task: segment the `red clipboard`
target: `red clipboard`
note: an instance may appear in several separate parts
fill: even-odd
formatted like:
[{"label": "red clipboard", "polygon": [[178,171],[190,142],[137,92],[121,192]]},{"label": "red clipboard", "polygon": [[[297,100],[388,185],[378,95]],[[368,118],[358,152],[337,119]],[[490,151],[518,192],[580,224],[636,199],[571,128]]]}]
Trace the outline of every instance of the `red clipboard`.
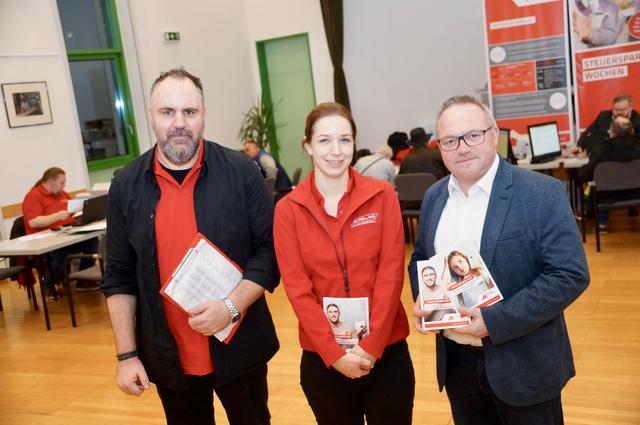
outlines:
[{"label": "red clipboard", "polygon": [[[191,252],[201,241],[205,241],[210,246],[214,249],[232,265],[243,275],[243,269],[240,267],[221,250],[207,238],[202,234],[198,232],[193,240],[188,247],[187,251],[178,265],[167,280],[163,284],[159,292],[162,297],[183,312],[188,317],[192,316],[168,294],[164,291],[183,265]],[[225,339],[221,341],[225,344],[228,344],[243,321],[247,310],[243,310],[241,315],[241,319],[233,325],[229,334]]]}]

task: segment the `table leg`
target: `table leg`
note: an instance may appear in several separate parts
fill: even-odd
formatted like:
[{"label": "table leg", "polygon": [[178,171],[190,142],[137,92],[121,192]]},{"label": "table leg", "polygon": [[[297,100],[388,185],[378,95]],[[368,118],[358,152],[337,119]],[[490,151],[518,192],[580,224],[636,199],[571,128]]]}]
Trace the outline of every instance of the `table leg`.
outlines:
[{"label": "table leg", "polygon": [[73,327],[77,327],[76,317],[75,312],[73,301],[73,297],[72,292],[70,288],[70,283],[65,271],[64,285],[65,291],[67,295],[69,306],[72,324]]},{"label": "table leg", "polygon": [[[46,325],[47,330],[51,330],[50,320],[49,316],[48,307],[45,291],[45,279],[46,273],[39,273],[39,279],[42,302]],[[46,265],[44,260],[41,255],[38,258],[38,270],[47,270],[49,265]],[[34,294],[34,300],[35,298],[35,292]]]}]

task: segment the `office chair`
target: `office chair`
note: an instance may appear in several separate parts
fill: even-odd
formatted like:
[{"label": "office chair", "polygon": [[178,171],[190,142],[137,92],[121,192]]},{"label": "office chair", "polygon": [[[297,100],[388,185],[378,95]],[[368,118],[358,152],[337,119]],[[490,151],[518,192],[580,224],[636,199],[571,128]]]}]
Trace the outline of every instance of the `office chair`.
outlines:
[{"label": "office chair", "polygon": [[410,208],[402,206],[405,203],[416,204],[421,202],[427,189],[436,182],[435,176],[430,173],[411,173],[407,174],[400,174],[396,176],[395,183],[399,201],[401,202],[403,223],[405,227],[405,236],[408,230],[409,241],[415,244],[416,235],[414,234],[413,225],[414,219],[417,225],[419,219],[420,209]]},{"label": "office chair", "polygon": [[[12,279],[16,277],[21,273],[27,270],[27,266],[21,265],[19,266],[13,266],[2,268],[0,268],[0,281],[7,279]],[[0,294],[0,311],[4,310],[3,309],[2,299]]]},{"label": "office chair", "polygon": [[[71,254],[66,257],[64,268],[64,277],[63,284],[68,300],[72,324],[73,328],[77,326],[73,297],[70,281],[73,280],[79,281],[80,280],[87,281],[102,282],[105,274],[106,254],[106,236],[100,236],[99,240],[97,253],[83,254]],[[73,260],[89,259],[94,260],[93,266],[83,269],[75,271],[71,271],[71,267]]]},{"label": "office chair", "polygon": [[292,180],[292,186],[294,187],[298,185],[300,181],[302,171],[302,167],[298,167],[294,170]]},{"label": "office chair", "polygon": [[[594,230],[596,237],[596,246],[597,252],[600,252],[600,236],[598,218],[598,212],[616,209],[626,209],[640,206],[640,158],[625,162],[609,161],[598,164],[595,168],[593,175],[593,182],[590,181],[592,194],[592,204],[594,215]],[[600,200],[599,192],[623,191],[636,190],[638,193],[633,193],[627,198],[616,200],[615,197],[605,196]]]}]

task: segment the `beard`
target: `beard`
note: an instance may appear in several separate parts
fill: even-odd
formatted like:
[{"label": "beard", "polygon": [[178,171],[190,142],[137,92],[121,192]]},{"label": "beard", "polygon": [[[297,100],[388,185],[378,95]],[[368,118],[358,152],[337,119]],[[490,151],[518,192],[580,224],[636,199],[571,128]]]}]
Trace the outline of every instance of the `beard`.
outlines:
[{"label": "beard", "polygon": [[[174,129],[168,133],[164,140],[158,138],[157,142],[160,149],[166,158],[174,165],[182,165],[189,162],[198,153],[199,142],[202,137],[202,132],[195,137],[194,136],[193,132],[187,129]],[[171,141],[171,137],[187,137],[189,140],[177,142],[178,141]]]}]

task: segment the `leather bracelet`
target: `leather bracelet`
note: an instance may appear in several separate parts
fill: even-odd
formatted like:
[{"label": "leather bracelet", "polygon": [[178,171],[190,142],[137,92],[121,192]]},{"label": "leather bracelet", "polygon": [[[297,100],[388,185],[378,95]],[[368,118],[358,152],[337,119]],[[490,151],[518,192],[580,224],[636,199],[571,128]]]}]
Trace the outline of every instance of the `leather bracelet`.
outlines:
[{"label": "leather bracelet", "polygon": [[134,357],[138,357],[138,353],[137,350],[132,350],[134,351],[124,352],[126,353],[117,354],[116,357],[118,361],[123,361]]}]

